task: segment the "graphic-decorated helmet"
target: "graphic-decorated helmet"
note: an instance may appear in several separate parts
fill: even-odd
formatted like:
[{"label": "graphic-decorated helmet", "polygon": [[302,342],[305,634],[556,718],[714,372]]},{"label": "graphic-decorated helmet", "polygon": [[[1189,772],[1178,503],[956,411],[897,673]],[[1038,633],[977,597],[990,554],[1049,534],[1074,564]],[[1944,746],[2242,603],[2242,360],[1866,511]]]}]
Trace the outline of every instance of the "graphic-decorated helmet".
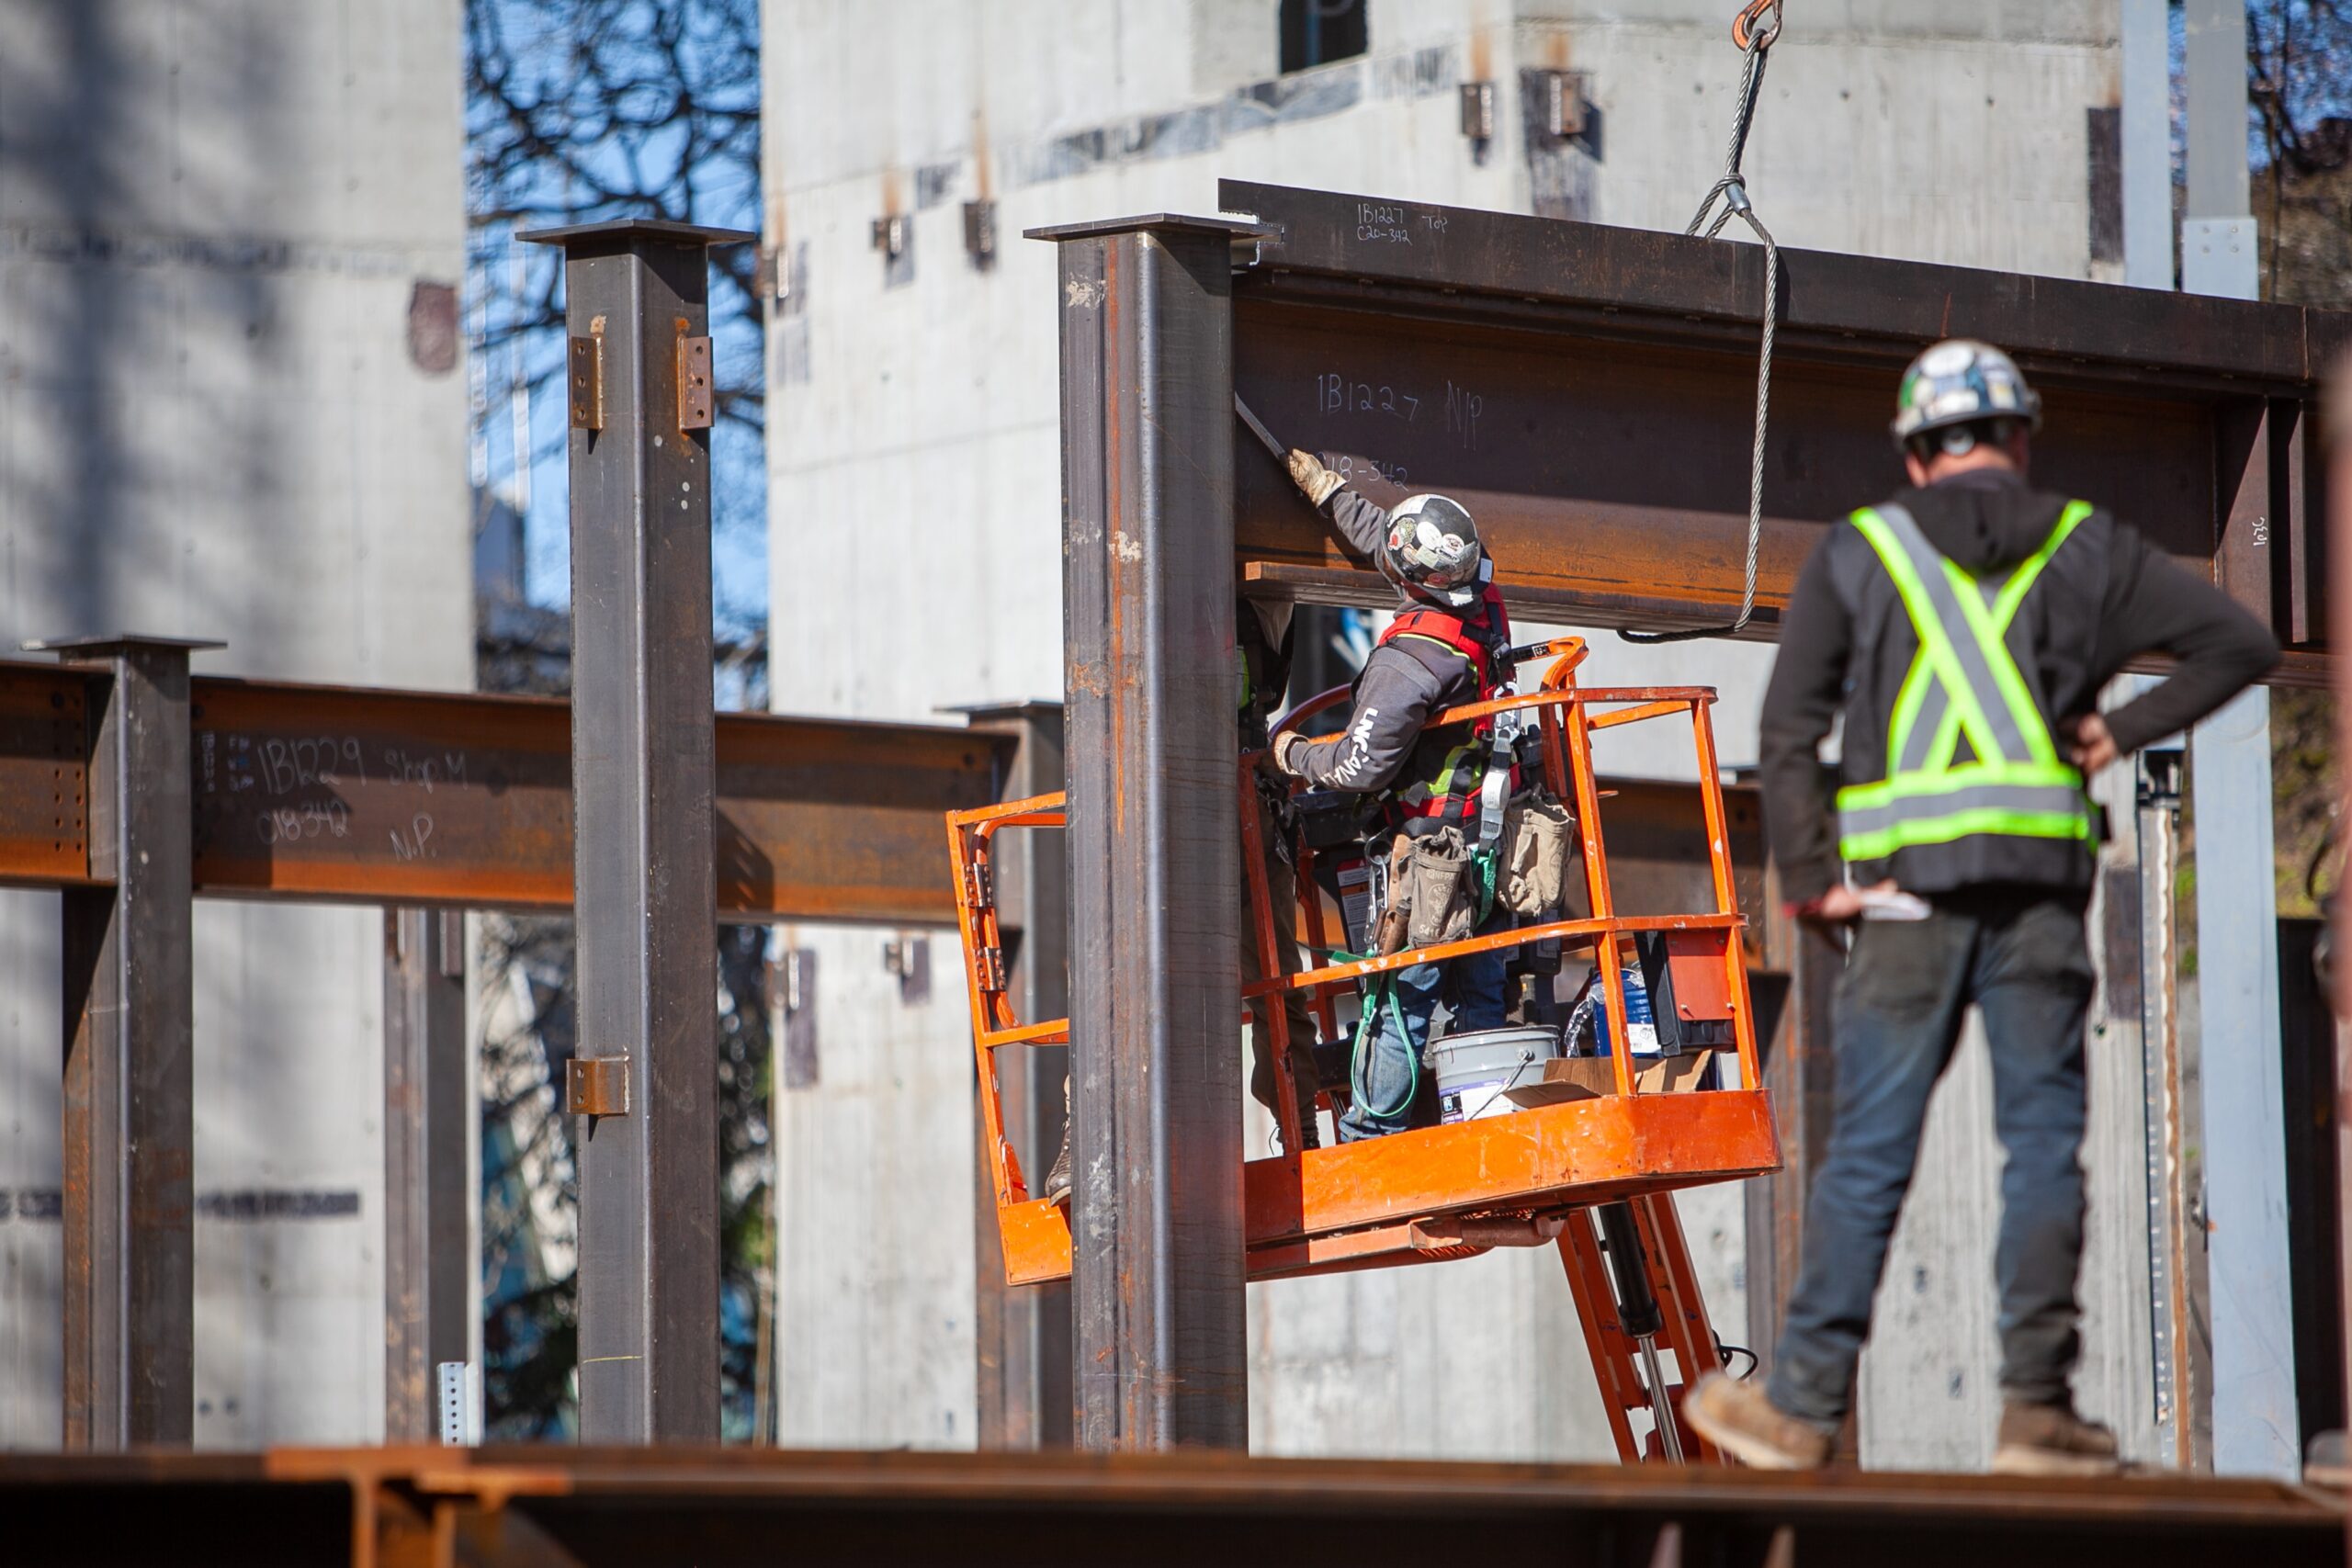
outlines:
[{"label": "graphic-decorated helmet", "polygon": [[1390,527],[1384,546],[1383,563],[1387,574],[1408,589],[1455,609],[1472,604],[1480,597],[1482,550],[1476,525],[1465,509],[1446,496],[1425,493],[1410,496],[1392,512]]},{"label": "graphic-decorated helmet", "polygon": [[[1898,444],[1908,448],[1917,438],[1936,431],[2006,419],[2023,422],[2029,430],[2040,427],[2041,401],[2011,359],[1999,349],[1976,340],[1954,339],[1935,344],[1916,358],[1902,377],[1893,433]],[[1974,442],[1960,438],[1956,448],[1964,453]],[[1945,450],[1954,450],[1955,442],[1946,441]]]}]

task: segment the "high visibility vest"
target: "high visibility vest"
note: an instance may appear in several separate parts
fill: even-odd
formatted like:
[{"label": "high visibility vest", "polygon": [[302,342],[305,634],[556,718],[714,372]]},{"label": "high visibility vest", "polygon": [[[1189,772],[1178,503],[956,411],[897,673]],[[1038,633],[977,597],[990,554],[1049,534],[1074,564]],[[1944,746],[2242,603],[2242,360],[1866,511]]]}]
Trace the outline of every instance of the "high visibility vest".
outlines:
[{"label": "high visibility vest", "polygon": [[[2081,772],[2064,761],[2004,636],[2040,572],[2094,508],[2079,500],[2067,504],[2041,547],[2004,576],[1974,576],[1937,550],[1905,509],[1892,505],[1855,512],[1850,521],[1871,545],[1897,591],[1920,645],[1896,698],[1887,737],[1885,778],[1840,788],[1837,796],[1841,856],[1849,862],[1883,860],[1904,848],[1948,843],[1980,835],[2086,841],[2095,835]],[[1963,736],[1972,756],[1956,761]]]}]

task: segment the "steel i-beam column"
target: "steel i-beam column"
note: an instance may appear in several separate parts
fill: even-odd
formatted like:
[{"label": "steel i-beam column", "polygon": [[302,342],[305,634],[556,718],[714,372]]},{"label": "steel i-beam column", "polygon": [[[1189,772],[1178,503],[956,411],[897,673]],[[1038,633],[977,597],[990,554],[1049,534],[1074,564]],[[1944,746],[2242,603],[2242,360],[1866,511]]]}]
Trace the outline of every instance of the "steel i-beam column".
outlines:
[{"label": "steel i-beam column", "polygon": [[439,1363],[471,1359],[469,1311],[474,1261],[469,1128],[475,1103],[467,1064],[464,918],[461,913],[401,907],[384,913],[384,1132],[386,1168],[386,1441],[427,1441],[437,1432],[436,1369]]},{"label": "steel i-beam column", "polygon": [[89,858],[91,874],[112,884],[62,891],[63,1010],[64,1446],[71,1450],[118,1450],[132,1445],[186,1445],[193,1439],[192,900],[188,665],[191,651],[221,644],[181,639],[110,636],[27,644],[97,668],[104,698],[89,705]]},{"label": "steel i-beam column", "polygon": [[564,246],[568,322],[573,646],[572,735],[579,1044],[566,1088],[566,1109],[580,1118],[579,1377],[582,1438],[588,1442],[716,1441],[719,1433],[716,953],[709,427],[712,422],[707,247],[753,238],[732,231],[632,219],[525,235]]},{"label": "steel i-beam column", "polygon": [[1079,1443],[1091,1450],[1150,1450],[1192,1443],[1241,1450],[1248,1442],[1238,933],[1230,267],[1233,223],[1162,216],[1033,231],[1058,243],[1063,446],[1069,956],[1074,1157],[1073,1281]]},{"label": "steel i-beam column", "polygon": [[[1068,1449],[1073,1436],[1071,1308],[1068,1281],[1012,1288],[1005,1282],[997,1206],[984,1135],[979,1135],[975,1191],[978,1443],[984,1450]],[[1022,1020],[1035,1021],[1068,1016],[1069,877],[1062,833],[1018,831],[998,836],[993,862],[1000,921],[1017,935],[1011,974]],[[1034,1191],[1039,1190],[1059,1147],[1069,1052],[1047,1044],[1001,1052],[998,1066],[1004,1129]],[[1057,703],[973,706],[963,710],[975,729],[1014,734],[1019,741],[1000,796],[1014,800],[1057,791],[1064,785],[1064,713]]]}]

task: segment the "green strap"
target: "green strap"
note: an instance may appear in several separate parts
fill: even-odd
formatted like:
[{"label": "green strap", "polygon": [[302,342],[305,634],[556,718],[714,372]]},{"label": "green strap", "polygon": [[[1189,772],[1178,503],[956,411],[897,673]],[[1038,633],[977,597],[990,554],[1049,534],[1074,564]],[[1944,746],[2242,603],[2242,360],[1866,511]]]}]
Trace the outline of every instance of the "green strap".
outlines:
[{"label": "green strap", "polygon": [[[1351,1047],[1350,1083],[1351,1096],[1368,1117],[1384,1119],[1399,1114],[1411,1105],[1419,1087],[1419,1053],[1414,1049],[1388,971],[1373,976],[1364,994],[1358,1027]],[[1391,1023],[1408,1058],[1408,1081],[1404,1096],[1394,1105],[1380,1109],[1368,1106],[1370,1097],[1363,1085],[1364,1049],[1370,1038],[1372,1020],[1384,1003],[1389,1011]],[[1372,955],[1346,955],[1344,961],[1367,961]]]}]

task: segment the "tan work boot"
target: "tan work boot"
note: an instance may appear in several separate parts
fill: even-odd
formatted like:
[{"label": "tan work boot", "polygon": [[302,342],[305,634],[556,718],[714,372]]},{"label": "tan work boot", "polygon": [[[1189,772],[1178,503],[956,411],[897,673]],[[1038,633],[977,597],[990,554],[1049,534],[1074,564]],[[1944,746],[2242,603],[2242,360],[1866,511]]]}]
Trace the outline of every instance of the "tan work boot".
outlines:
[{"label": "tan work boot", "polygon": [[2117,1440],[2109,1427],[2081,1419],[2068,1404],[2040,1404],[2005,1399],[1991,1470],[1996,1473],[2037,1475],[2091,1475],[2113,1473],[2120,1468]]},{"label": "tan work boot", "polygon": [[1815,1469],[1827,1461],[1832,1447],[1832,1435],[1779,1411],[1760,1389],[1715,1371],[1704,1374],[1683,1399],[1681,1414],[1688,1424],[1723,1452],[1754,1468],[1777,1470]]}]

